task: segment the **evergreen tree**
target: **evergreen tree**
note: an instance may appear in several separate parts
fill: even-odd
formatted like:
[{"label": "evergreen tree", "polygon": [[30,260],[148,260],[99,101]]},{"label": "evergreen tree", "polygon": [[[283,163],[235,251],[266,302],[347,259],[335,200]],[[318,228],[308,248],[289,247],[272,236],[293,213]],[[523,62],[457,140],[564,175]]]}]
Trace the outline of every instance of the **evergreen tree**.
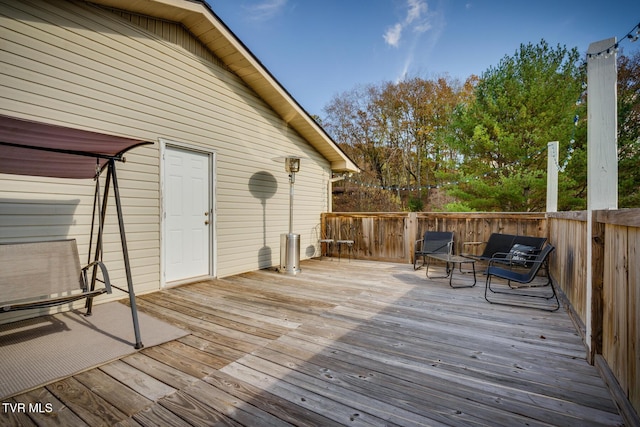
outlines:
[{"label": "evergreen tree", "polygon": [[[584,121],[575,119],[585,109],[578,101],[581,95],[585,69],[581,66],[577,50],[559,46],[553,49],[543,40],[536,45],[524,45],[511,57],[504,57],[496,67],[489,68],[481,77],[475,88],[473,101],[456,109],[454,127],[449,132],[449,142],[460,155],[458,161],[459,173],[450,193],[472,209],[484,211],[544,211],[546,195],[547,142],[559,140],[558,166],[562,167],[571,155],[571,163],[578,164],[583,157],[585,132],[581,130]],[[569,166],[560,179],[561,196],[559,202],[560,209],[579,209],[583,199],[579,197],[585,189],[580,177],[575,180]]]}]

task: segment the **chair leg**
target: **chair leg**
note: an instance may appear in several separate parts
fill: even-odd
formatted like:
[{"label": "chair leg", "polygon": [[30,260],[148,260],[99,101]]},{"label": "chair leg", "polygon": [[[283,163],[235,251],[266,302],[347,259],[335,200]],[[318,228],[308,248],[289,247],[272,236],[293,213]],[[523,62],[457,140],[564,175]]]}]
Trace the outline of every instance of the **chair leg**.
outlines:
[{"label": "chair leg", "polygon": [[353,243],[351,242],[344,241],[342,242],[337,242],[338,248],[339,262],[341,259],[341,253],[342,247],[343,245],[347,245],[348,249],[349,253],[348,251],[349,262],[351,258],[352,247],[353,249]]},{"label": "chair leg", "polygon": [[[492,304],[516,307],[531,308],[552,312],[557,311],[560,307],[559,300],[550,276],[549,275],[547,284],[541,286],[550,285],[552,292],[551,296],[529,294],[525,293],[506,291],[501,291],[491,288],[491,275],[488,274],[485,284],[485,300]],[[488,291],[494,294],[503,294],[529,298],[535,298],[549,300],[555,299],[555,304],[548,308],[546,307],[531,306],[524,304],[509,303],[496,300],[489,299]],[[511,288],[515,290],[516,288]]]},{"label": "chair leg", "polygon": [[328,257],[331,254],[332,242],[324,242],[325,246],[326,250],[325,249],[324,257]]},{"label": "chair leg", "polygon": [[338,242],[338,247],[339,263],[341,260],[341,253],[342,247],[344,243]]},{"label": "chair leg", "polygon": [[[425,255],[415,254],[414,257],[414,263],[413,268],[414,266],[414,271],[417,270],[426,265],[427,261],[426,257]],[[420,265],[418,265],[418,261],[421,256],[422,260],[422,264]]]},{"label": "chair leg", "polygon": [[417,265],[418,261],[418,256],[414,254],[414,261],[413,265],[414,271],[418,269]]},{"label": "chair leg", "polygon": [[452,271],[449,267],[449,263],[447,261],[445,264],[445,269],[446,275],[444,276],[429,276],[429,271],[430,259],[427,255],[426,270],[426,277],[429,279],[437,279],[450,278]]}]

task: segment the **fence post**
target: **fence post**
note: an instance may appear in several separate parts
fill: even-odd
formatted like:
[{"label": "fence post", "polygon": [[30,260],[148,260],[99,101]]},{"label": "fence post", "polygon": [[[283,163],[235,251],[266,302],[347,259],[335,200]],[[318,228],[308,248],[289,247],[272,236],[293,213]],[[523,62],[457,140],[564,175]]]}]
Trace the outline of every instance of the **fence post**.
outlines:
[{"label": "fence post", "polygon": [[586,284],[591,290],[591,300],[586,303],[591,305],[586,308],[591,315],[590,324],[590,329],[591,333],[586,336],[589,345],[588,362],[592,365],[595,360],[595,356],[603,353],[603,308],[604,264],[605,224],[599,222],[597,216],[591,218],[591,223],[586,225],[591,228],[591,241],[587,241],[587,245],[591,247],[591,281]]},{"label": "fence post", "polygon": [[409,264],[413,264],[414,248],[414,243],[416,239],[417,227],[417,212],[409,212],[408,215],[407,220],[405,224],[405,234],[404,236],[406,260]]},{"label": "fence post", "polygon": [[[588,119],[587,136],[587,213],[588,217],[587,232],[588,241],[586,258],[587,274],[587,294],[586,333],[590,347],[598,341],[598,331],[592,330],[597,324],[593,317],[599,315],[593,310],[601,306],[601,302],[595,301],[596,297],[592,292],[601,292],[603,271],[598,270],[597,263],[603,254],[593,253],[599,250],[594,233],[598,226],[593,218],[596,210],[618,209],[618,192],[610,189],[616,189],[618,184],[618,157],[616,141],[617,129],[617,80],[616,53],[604,56],[598,54],[617,43],[615,37],[590,44],[587,53],[587,82],[589,86],[587,108]],[[591,347],[589,354],[595,354]]]}]

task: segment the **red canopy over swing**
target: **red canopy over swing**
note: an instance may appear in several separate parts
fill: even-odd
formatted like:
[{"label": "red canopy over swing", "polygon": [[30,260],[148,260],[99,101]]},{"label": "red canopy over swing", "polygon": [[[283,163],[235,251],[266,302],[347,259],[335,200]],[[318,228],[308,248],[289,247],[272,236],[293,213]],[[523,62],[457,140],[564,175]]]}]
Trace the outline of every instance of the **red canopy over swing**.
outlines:
[{"label": "red canopy over swing", "polygon": [[[136,342],[135,348],[143,347],[140,336],[134,292],[116,174],[115,161],[124,161],[123,154],[132,148],[153,143],[151,142],[114,136],[31,121],[0,115],[0,173],[48,177],[86,179],[95,178],[103,169],[107,169],[104,198],[102,204],[97,242],[95,252],[96,260],[100,257],[101,251],[103,225],[109,186],[113,187],[128,288],[127,292],[129,296]],[[99,205],[99,194],[96,186],[96,200]],[[89,301],[87,308],[90,313],[91,306]],[[94,216],[96,205],[94,201]]]},{"label": "red canopy over swing", "polygon": [[0,173],[66,178],[93,178],[96,174],[96,157],[99,161],[101,169],[105,167],[111,157],[119,161],[125,152],[135,147],[152,143],[150,142],[126,138],[31,121],[0,115]]}]

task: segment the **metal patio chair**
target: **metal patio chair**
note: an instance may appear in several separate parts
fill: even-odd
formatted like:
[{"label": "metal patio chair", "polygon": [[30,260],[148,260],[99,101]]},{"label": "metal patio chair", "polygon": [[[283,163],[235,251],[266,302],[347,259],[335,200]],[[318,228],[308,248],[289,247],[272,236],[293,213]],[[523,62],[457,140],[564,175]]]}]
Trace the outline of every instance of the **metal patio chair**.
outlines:
[{"label": "metal patio chair", "polygon": [[[336,241],[332,238],[331,227],[329,224],[326,224],[325,228],[323,229],[321,224],[318,224],[317,228],[317,232],[318,242],[320,249],[320,256],[328,256],[331,252],[332,246]],[[323,247],[327,249],[323,251]]]},{"label": "metal patio chair", "polygon": [[[426,255],[439,253],[442,254],[453,254],[453,248],[454,232],[426,231],[423,236],[424,239],[416,240],[414,246],[414,271],[426,264]],[[422,266],[417,266],[419,257],[422,257]]]},{"label": "metal patio chair", "polygon": [[[531,266],[525,269],[522,262],[510,263],[504,263],[509,258],[509,253],[499,253],[489,261],[485,286],[485,299],[490,303],[510,306],[535,308],[547,311],[555,311],[559,309],[560,305],[551,277],[548,263],[550,253],[556,248],[548,243],[533,259],[528,259],[525,264]],[[527,298],[535,298],[547,300],[555,300],[555,304],[549,307],[527,305],[524,301],[535,301]],[[544,267],[546,274],[546,284],[533,284],[539,270]],[[551,293],[535,292],[523,292],[524,288],[540,288],[550,286]],[[506,286],[492,287],[493,277],[507,280]],[[509,296],[505,299],[493,298],[494,293]]]},{"label": "metal patio chair", "polygon": [[340,231],[339,239],[335,241],[338,246],[338,250],[339,260],[341,259],[341,254],[342,246],[346,245],[349,251],[349,262],[351,257],[352,252],[355,241],[355,229],[354,225],[346,224],[342,224]]}]

